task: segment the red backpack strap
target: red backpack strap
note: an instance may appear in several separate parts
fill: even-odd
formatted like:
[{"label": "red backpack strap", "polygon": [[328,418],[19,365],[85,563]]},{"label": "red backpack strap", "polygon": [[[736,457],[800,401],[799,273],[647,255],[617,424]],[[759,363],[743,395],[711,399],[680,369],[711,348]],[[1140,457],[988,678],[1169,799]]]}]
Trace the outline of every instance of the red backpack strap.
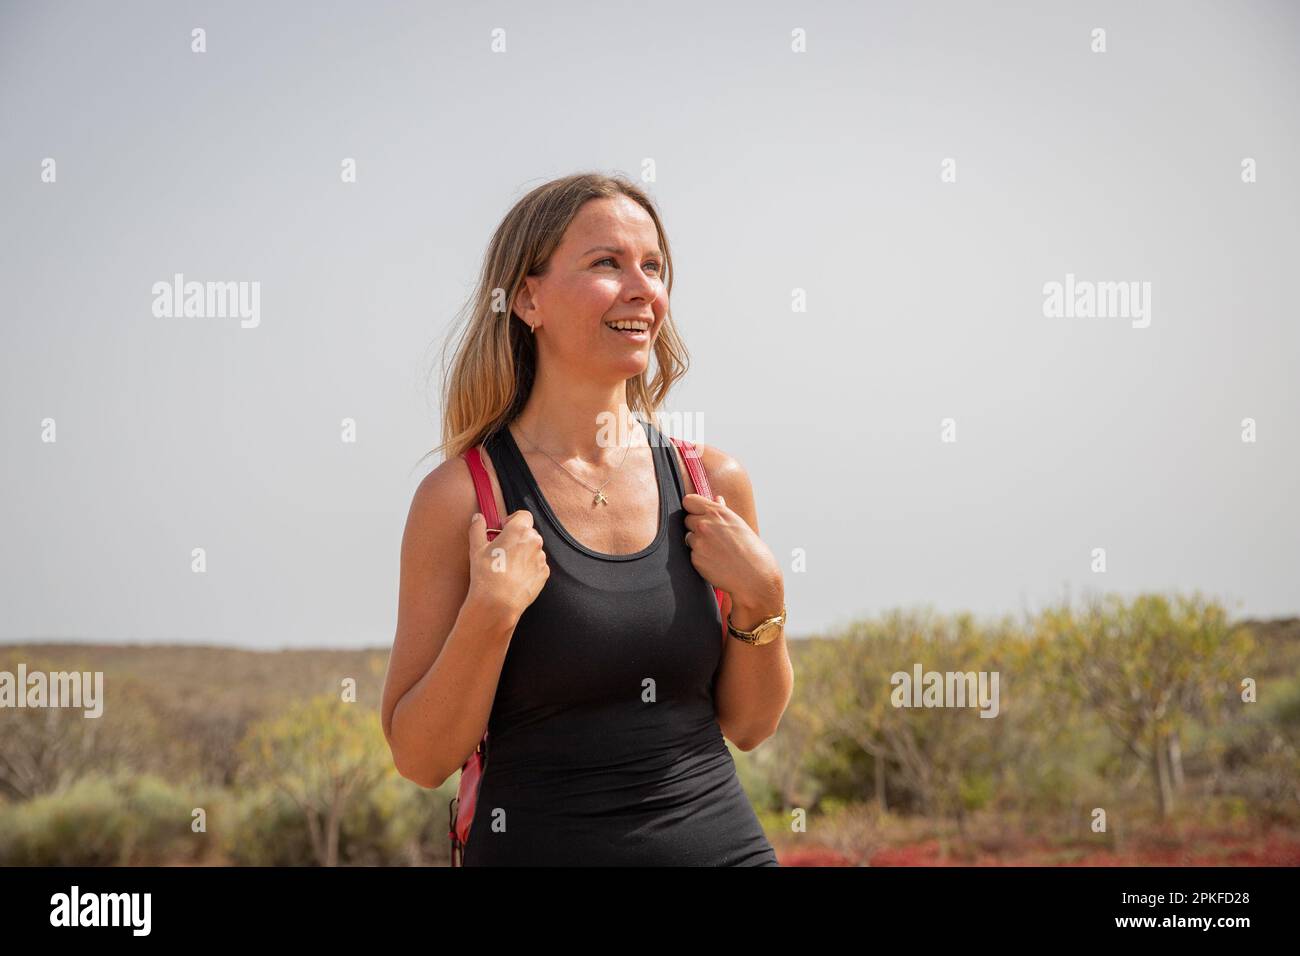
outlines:
[{"label": "red backpack strap", "polygon": [[[712,500],[713,495],[703,463],[701,454],[693,443],[673,436],[669,436],[680,451],[685,462],[695,488],[696,493]],[[728,636],[727,619],[729,615],[729,597],[722,589],[714,587],[715,595],[722,617],[722,633],[724,644]]]},{"label": "red backpack strap", "polygon": [[475,485],[480,511],[484,516],[487,526],[488,540],[492,540],[502,530],[490,479],[483,464],[478,446],[474,446],[462,455],[469,467]]},{"label": "red backpack strap", "polygon": [[[451,866],[463,865],[463,855],[476,810],[477,798],[485,768],[488,737],[486,731],[479,744],[462,767],[456,798],[449,803],[449,835],[451,842]],[[488,540],[494,539],[502,530],[491,484],[479,449],[476,445],[461,455],[467,463],[474,481],[479,508],[486,521]]]}]

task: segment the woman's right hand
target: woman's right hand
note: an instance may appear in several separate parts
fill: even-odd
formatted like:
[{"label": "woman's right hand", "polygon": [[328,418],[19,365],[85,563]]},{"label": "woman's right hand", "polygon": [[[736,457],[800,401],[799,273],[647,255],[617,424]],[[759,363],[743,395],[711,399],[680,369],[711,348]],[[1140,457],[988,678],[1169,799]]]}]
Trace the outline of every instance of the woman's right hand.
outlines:
[{"label": "woman's right hand", "polygon": [[498,610],[514,623],[537,597],[549,576],[549,567],[543,547],[543,538],[534,527],[531,512],[519,509],[508,516],[499,534],[489,541],[485,519],[480,512],[472,517],[469,534],[470,584],[467,599]]}]

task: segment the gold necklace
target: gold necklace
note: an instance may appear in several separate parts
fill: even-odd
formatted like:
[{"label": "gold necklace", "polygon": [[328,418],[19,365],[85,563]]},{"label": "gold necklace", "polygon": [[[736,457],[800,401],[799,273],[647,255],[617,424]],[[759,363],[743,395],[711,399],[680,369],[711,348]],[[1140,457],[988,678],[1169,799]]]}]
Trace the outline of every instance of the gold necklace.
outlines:
[{"label": "gold necklace", "polygon": [[530,436],[523,434],[534,450],[539,450],[564,471],[589,490],[594,492],[593,505],[608,504],[608,499],[604,494],[602,489],[618,474],[627,458],[631,446],[630,442],[625,448],[623,457],[613,474],[603,483],[598,487],[594,488],[570,471],[561,463],[534,442]]}]

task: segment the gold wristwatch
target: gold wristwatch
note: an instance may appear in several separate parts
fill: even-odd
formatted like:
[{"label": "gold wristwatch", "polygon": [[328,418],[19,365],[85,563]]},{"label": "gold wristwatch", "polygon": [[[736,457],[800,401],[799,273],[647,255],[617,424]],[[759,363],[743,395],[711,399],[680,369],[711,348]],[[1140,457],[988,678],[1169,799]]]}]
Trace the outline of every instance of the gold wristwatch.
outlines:
[{"label": "gold wristwatch", "polygon": [[754,646],[766,645],[777,637],[786,620],[786,608],[784,604],[781,613],[773,617],[767,618],[748,631],[738,629],[731,623],[729,611],[727,623],[729,634],[737,639]]}]

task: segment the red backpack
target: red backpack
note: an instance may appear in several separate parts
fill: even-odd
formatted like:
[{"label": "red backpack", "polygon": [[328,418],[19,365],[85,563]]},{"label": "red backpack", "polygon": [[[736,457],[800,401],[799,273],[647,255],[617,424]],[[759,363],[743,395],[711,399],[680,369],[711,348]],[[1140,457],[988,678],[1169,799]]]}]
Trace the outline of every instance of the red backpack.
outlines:
[{"label": "red backpack", "polygon": [[[475,812],[478,794],[486,762],[487,732],[461,769],[461,773],[457,796],[449,804],[449,836],[451,843],[451,866],[463,865],[463,856]],[[482,462],[478,446],[470,449],[461,456],[467,462],[475,484],[480,511],[486,520],[488,540],[492,540],[501,530],[490,479]],[[692,442],[669,436],[681,452],[695,487],[695,492],[711,499],[713,495],[698,451]],[[726,618],[727,614],[725,591],[715,587],[714,591],[722,616],[722,638],[724,645],[728,634]]]}]

